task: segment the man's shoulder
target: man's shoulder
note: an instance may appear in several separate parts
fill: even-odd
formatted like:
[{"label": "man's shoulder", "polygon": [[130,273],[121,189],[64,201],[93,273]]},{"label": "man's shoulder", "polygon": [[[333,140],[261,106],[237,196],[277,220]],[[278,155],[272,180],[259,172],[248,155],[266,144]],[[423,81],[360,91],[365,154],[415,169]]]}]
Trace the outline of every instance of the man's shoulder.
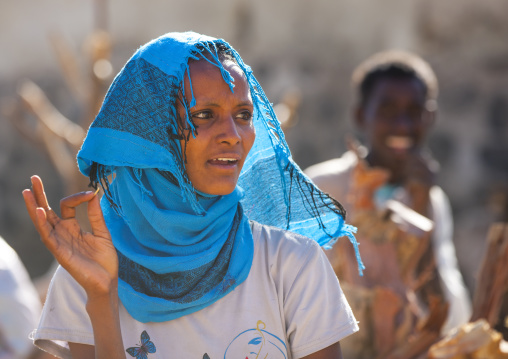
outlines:
[{"label": "man's shoulder", "polygon": [[358,160],[355,154],[348,151],[339,158],[332,159],[312,166],[305,170],[306,175],[323,191],[329,194],[334,198],[340,201],[343,200],[345,195],[348,191],[350,181],[350,177],[353,169],[356,165]]},{"label": "man's shoulder", "polygon": [[304,172],[312,179],[329,176],[335,176],[343,174],[350,171],[354,167],[357,162],[357,159],[353,152],[348,151],[338,158],[331,159],[308,167]]}]

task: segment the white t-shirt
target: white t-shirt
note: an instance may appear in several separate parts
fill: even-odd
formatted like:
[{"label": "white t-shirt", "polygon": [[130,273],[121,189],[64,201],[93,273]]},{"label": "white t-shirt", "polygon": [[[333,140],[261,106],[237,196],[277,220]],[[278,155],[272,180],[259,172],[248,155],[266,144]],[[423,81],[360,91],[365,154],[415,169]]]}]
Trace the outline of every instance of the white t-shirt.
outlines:
[{"label": "white t-shirt", "polygon": [[[340,287],[337,279],[325,255],[315,241],[293,233],[251,222],[254,241],[254,259],[248,278],[233,291],[213,304],[199,311],[171,321],[159,323],[141,323],[132,318],[120,304],[120,318],[123,341],[126,350],[131,347],[131,357],[142,345],[146,348],[155,346],[156,352],[147,354],[148,359],[165,358],[227,358],[300,358],[330,346],[358,330],[358,325]],[[35,344],[45,350],[62,358],[71,358],[67,345],[68,342],[94,345],[92,325],[85,309],[86,293],[63,268],[59,268],[51,284],[39,326],[33,334]]]}]

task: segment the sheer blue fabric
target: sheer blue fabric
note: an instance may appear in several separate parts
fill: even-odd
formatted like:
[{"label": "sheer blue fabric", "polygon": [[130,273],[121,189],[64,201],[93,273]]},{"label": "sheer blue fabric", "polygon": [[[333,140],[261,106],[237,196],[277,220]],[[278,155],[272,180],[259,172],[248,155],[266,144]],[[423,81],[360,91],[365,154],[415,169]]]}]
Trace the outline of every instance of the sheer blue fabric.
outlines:
[{"label": "sheer blue fabric", "polygon": [[[253,242],[248,220],[289,230],[310,237],[327,249],[342,236],[348,236],[356,250],[360,273],[363,268],[353,233],[356,229],[344,223],[345,212],[340,204],[321,191],[306,177],[293,160],[278,121],[269,102],[249,66],[245,65],[236,51],[225,41],[191,32],[166,34],[141,47],[127,63],[114,80],[78,154],[78,165],[82,173],[103,186],[105,194],[101,203],[120,261],[119,295],[128,312],[138,321],[167,321],[199,310],[221,298],[245,280],[251,267],[253,252]],[[188,60],[206,60],[217,66],[230,89],[234,92],[234,81],[220,61],[220,51],[227,51],[246,74],[254,104],[253,122],[256,130],[256,139],[243,167],[236,190],[228,196],[212,196],[196,192],[185,171],[185,150],[181,148],[180,141],[197,134],[189,115],[180,120],[177,109],[179,105],[188,109],[194,106],[194,98],[184,98],[183,78],[188,75]]]}]

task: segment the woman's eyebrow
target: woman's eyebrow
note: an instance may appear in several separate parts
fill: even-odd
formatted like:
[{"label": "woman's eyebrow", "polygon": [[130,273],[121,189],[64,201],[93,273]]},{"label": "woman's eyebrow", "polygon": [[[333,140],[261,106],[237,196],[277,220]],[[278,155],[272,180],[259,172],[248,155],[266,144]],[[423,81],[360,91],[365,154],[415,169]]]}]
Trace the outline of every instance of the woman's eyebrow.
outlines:
[{"label": "woman's eyebrow", "polygon": [[253,106],[253,102],[251,101],[244,101],[236,105],[236,107]]},{"label": "woman's eyebrow", "polygon": [[[205,107],[220,107],[222,106],[218,103],[214,102],[207,102],[205,101],[201,103],[197,103],[196,106]],[[235,105],[235,107],[242,107],[249,106],[253,106],[253,102],[251,101],[243,101]]]}]

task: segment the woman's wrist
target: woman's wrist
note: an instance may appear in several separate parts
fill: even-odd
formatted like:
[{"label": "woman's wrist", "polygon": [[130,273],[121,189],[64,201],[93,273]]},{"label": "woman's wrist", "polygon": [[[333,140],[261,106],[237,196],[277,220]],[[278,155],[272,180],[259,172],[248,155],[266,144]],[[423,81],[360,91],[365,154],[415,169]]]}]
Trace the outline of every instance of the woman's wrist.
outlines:
[{"label": "woman's wrist", "polygon": [[91,291],[87,292],[87,297],[86,309],[90,317],[95,314],[106,314],[101,312],[113,310],[114,312],[118,312],[118,289],[117,280],[108,285],[107,289],[103,289],[99,291]]}]

